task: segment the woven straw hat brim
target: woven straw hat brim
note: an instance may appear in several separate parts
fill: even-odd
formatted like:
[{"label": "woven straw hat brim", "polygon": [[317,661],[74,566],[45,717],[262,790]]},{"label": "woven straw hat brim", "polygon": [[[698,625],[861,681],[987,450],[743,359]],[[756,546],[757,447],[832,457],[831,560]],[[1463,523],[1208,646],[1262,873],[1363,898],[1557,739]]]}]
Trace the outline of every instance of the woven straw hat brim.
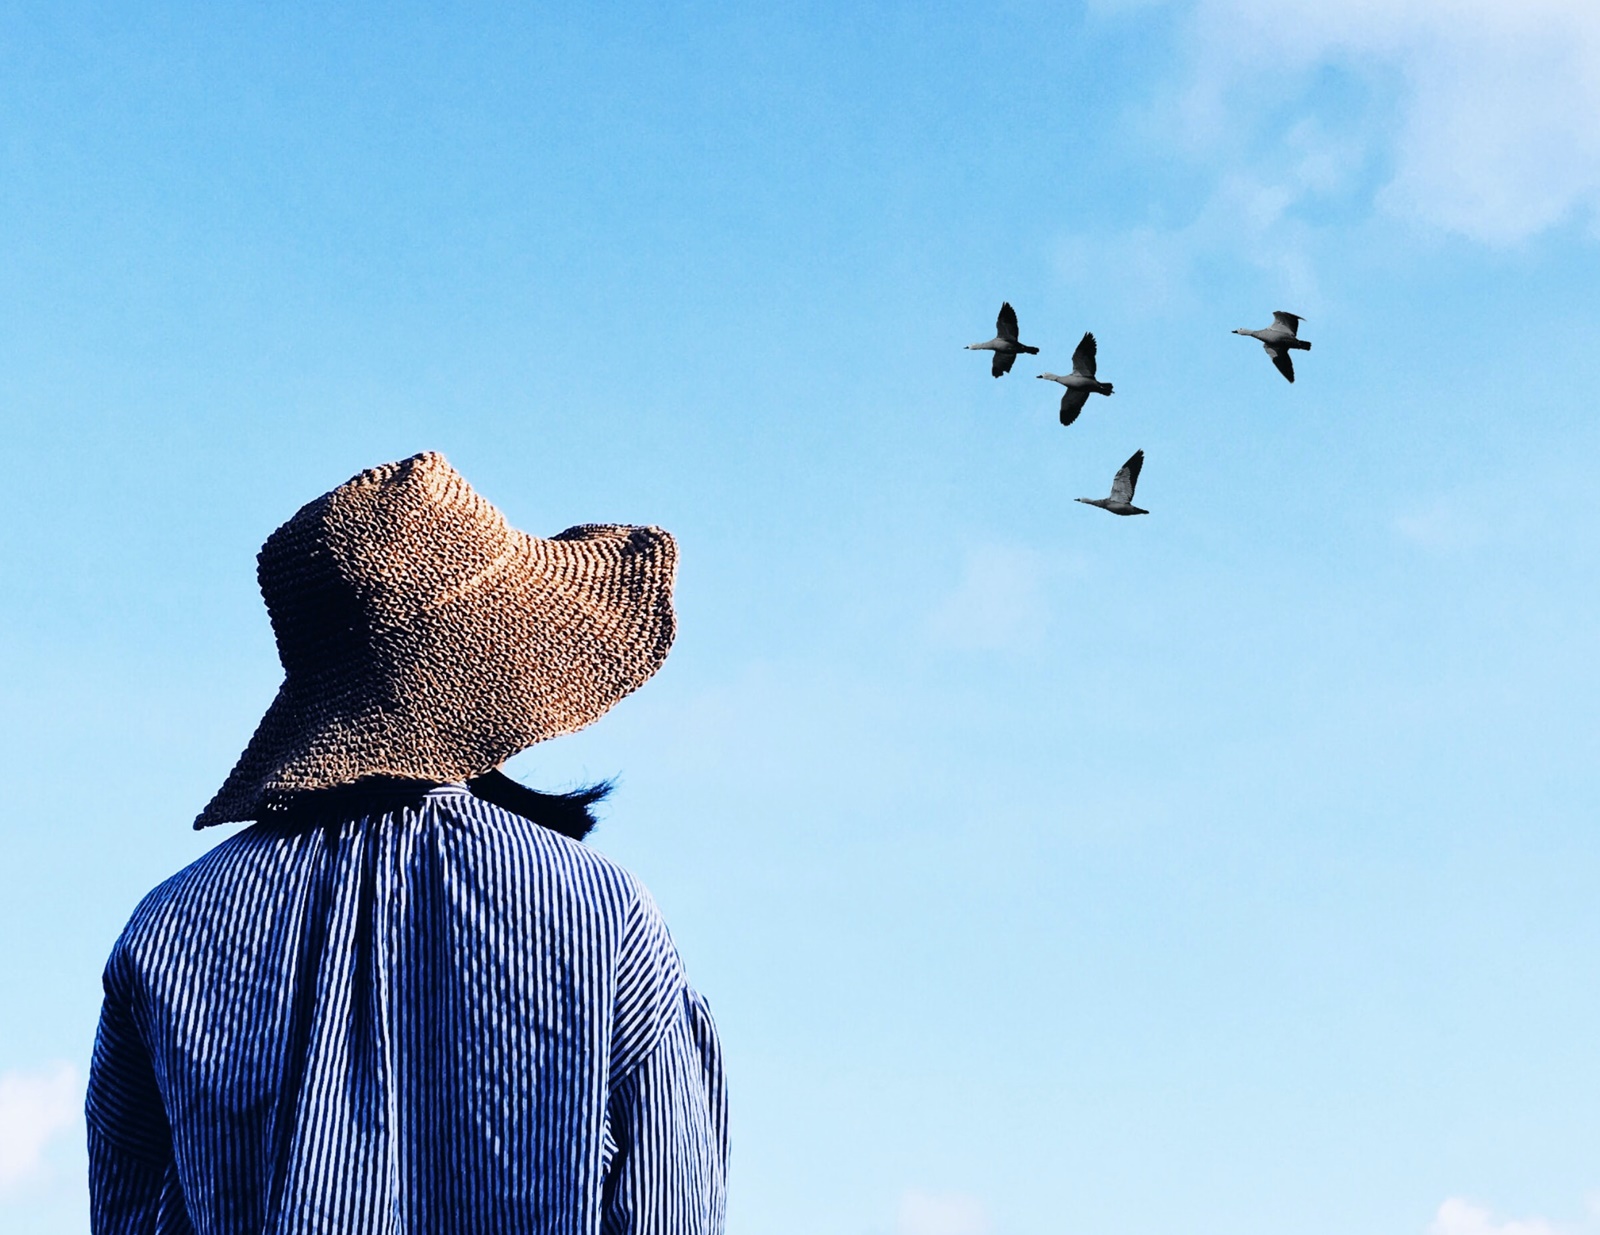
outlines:
[{"label": "woven straw hat brim", "polygon": [[383,776],[441,782],[467,779],[489,771],[528,746],[587,726],[652,676],[666,658],[674,633],[671,593],[676,563],[676,542],[660,528],[586,524],[545,539],[507,528],[509,548],[490,573],[470,579],[462,590],[408,614],[404,623],[371,636],[372,671],[335,683],[325,674],[297,675],[291,670],[230,776],[195,822],[195,827],[264,818],[296,794]]}]

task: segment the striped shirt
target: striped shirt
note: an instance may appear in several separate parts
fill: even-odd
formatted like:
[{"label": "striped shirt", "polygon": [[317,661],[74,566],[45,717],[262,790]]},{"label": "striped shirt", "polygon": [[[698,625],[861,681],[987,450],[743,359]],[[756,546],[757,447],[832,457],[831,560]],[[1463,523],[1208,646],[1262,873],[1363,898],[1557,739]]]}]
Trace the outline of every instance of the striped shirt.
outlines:
[{"label": "striped shirt", "polygon": [[727,1118],[719,1043],[705,1003],[690,989],[660,913],[636,879],[590,849],[449,784],[403,803],[379,801],[290,826],[259,824],[234,835],[144,898],[111,954],[87,1100],[92,1222],[96,1235],[354,1235],[658,1232],[685,1235],[722,1230]]}]

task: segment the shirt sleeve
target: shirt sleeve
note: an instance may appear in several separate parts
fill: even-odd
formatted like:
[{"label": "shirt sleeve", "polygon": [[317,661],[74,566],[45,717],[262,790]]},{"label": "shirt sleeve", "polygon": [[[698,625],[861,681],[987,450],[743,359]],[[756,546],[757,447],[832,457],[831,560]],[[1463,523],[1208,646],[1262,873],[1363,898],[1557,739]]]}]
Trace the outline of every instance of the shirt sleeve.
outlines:
[{"label": "shirt sleeve", "polygon": [[96,1235],[175,1235],[191,1231],[177,1178],[170,1131],[150,1057],[136,1027],[115,955],[104,976],[106,993],[91,1066],[86,1104],[92,1232]]},{"label": "shirt sleeve", "polygon": [[728,1144],[725,1087],[720,1045],[708,1007],[698,995],[685,987],[671,1022],[651,1053],[614,1086],[608,1106],[606,1139],[610,1157],[603,1204],[602,1235],[720,1235],[723,1229]]}]

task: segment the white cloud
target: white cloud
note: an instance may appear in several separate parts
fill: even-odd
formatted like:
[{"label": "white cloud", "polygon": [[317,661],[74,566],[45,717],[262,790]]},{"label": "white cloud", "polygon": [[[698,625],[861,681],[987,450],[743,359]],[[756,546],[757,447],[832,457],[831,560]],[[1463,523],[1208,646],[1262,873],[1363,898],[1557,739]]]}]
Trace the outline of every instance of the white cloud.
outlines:
[{"label": "white cloud", "polygon": [[[1367,128],[1363,139],[1381,148],[1370,152],[1389,169],[1376,203],[1392,213],[1492,244],[1512,244],[1576,216],[1593,220],[1600,211],[1600,5],[1591,0],[1223,0],[1199,0],[1190,14],[1192,77],[1181,110],[1187,135],[1220,138],[1263,123],[1285,105],[1300,107],[1300,124],[1316,114],[1310,100],[1296,104],[1315,72],[1331,67],[1398,82],[1391,113]],[[1270,179],[1292,187],[1296,172],[1275,167]],[[1335,154],[1331,168],[1336,178],[1343,159]]]},{"label": "white cloud", "polygon": [[1009,546],[988,546],[968,552],[960,581],[929,616],[927,626],[930,637],[941,645],[966,649],[1002,650],[1033,643],[1042,634],[1047,614],[1040,585],[1044,569],[1038,555],[1028,550]]},{"label": "white cloud", "polygon": [[1474,1205],[1460,1198],[1450,1198],[1442,1204],[1428,1230],[1428,1235],[1560,1235],[1559,1229],[1546,1221],[1537,1218],[1516,1220],[1496,1221],[1489,1210]]},{"label": "white cloud", "polygon": [[897,1235],[989,1235],[992,1227],[981,1203],[973,1197],[960,1194],[932,1194],[911,1190],[901,1196],[895,1230]]},{"label": "white cloud", "polygon": [[68,1062],[60,1061],[37,1072],[11,1071],[0,1073],[0,1195],[31,1181],[41,1170],[45,1151],[51,1141],[76,1123],[81,1103],[81,1087],[77,1072]]}]

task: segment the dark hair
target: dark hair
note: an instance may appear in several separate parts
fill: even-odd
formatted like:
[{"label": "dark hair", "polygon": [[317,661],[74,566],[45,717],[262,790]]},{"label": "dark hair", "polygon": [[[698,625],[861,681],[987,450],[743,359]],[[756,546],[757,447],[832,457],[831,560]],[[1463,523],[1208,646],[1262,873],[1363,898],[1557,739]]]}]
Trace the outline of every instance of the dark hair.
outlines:
[{"label": "dark hair", "polygon": [[[609,794],[613,786],[609,780],[567,793],[545,793],[523,785],[496,769],[465,782],[474,796],[567,837],[581,842],[598,823],[590,808]],[[259,819],[296,827],[323,815],[382,800],[398,805],[418,802],[438,782],[374,775],[343,786],[266,796]]]},{"label": "dark hair", "polygon": [[469,780],[466,784],[475,796],[575,840],[583,840],[598,823],[590,808],[608,795],[614,786],[611,781],[605,781],[574,791],[558,794],[539,791],[523,785],[496,769]]}]

